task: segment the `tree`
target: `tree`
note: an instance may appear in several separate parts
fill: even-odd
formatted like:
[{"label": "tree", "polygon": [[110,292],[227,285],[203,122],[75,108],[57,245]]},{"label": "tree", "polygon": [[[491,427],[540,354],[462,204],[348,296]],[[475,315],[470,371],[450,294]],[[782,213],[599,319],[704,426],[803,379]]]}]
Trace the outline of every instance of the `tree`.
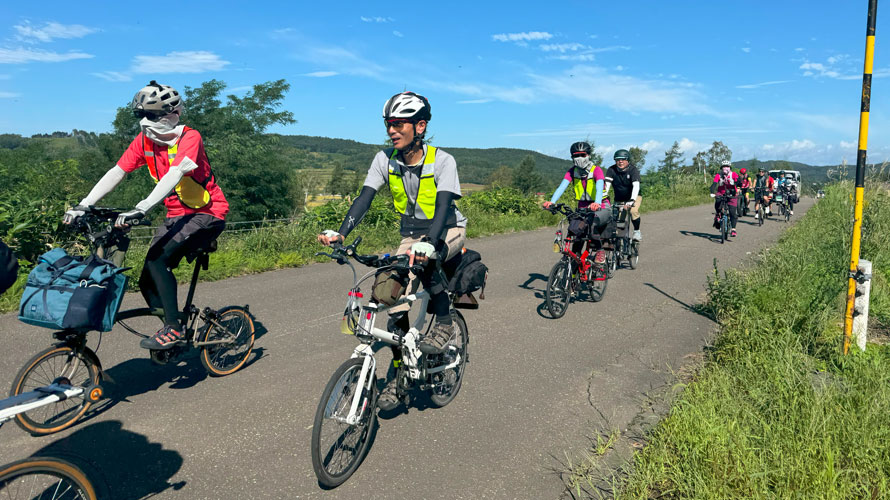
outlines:
[{"label": "tree", "polygon": [[505,187],[513,185],[513,171],[510,167],[503,165],[489,175],[485,183],[493,187]]},{"label": "tree", "polygon": [[721,163],[724,161],[731,161],[732,157],[732,153],[730,149],[720,141],[714,141],[707,153],[708,163],[708,169],[709,173],[716,173],[720,168]]},{"label": "tree", "polygon": [[527,155],[521,162],[514,173],[513,180],[513,185],[522,192],[528,194],[532,194],[542,187],[543,183],[543,178],[538,173],[535,168],[535,158],[531,155]]},{"label": "tree", "polygon": [[342,163],[338,163],[333,170],[331,177],[327,185],[327,191],[331,194],[338,194],[344,196],[350,193],[350,180],[347,175]]},{"label": "tree", "polygon": [[675,141],[670,149],[666,151],[664,159],[659,161],[660,167],[658,172],[673,172],[679,169],[683,161],[683,154],[680,149],[678,141]]},{"label": "tree", "polygon": [[693,159],[693,165],[695,172],[703,174],[708,170],[708,164],[707,153],[703,151],[699,151]]},{"label": "tree", "polygon": [[642,170],[645,163],[645,158],[649,151],[638,147],[630,147],[628,151],[629,151],[629,163],[635,166],[640,170]]}]

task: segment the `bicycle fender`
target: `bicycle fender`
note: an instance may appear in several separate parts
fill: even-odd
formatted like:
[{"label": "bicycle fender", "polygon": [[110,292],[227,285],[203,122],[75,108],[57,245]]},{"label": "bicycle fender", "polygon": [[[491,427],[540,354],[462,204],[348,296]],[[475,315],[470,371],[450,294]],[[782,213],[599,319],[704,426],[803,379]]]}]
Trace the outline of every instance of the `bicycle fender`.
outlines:
[{"label": "bicycle fender", "polygon": [[351,358],[357,358],[363,356],[369,356],[373,357],[374,352],[370,345],[366,344],[359,344],[354,350]]}]

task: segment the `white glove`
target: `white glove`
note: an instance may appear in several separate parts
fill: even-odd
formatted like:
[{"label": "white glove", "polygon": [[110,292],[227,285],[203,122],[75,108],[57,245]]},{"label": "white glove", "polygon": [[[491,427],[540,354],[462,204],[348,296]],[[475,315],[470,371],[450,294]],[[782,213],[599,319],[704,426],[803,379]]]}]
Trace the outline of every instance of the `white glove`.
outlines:
[{"label": "white glove", "polygon": [[629,209],[630,208],[634,206],[634,201],[630,201],[626,203],[625,202],[625,207]]},{"label": "white glove", "polygon": [[146,213],[142,210],[137,208],[126,212],[121,213],[116,220],[115,225],[117,227],[124,227],[129,225],[127,221],[129,219],[141,219]]},{"label": "white glove", "polygon": [[86,211],[79,209],[80,205],[79,205],[65,212],[63,219],[63,224],[71,224],[77,221],[78,218],[84,216]]},{"label": "white glove", "polygon": [[414,255],[419,256],[425,256],[429,258],[435,258],[435,254],[436,254],[434,245],[428,242],[416,242],[411,247],[411,251]]},{"label": "white glove", "polygon": [[342,237],[338,232],[328,229],[322,232],[323,235],[329,238],[338,238],[342,239]]},{"label": "white glove", "polygon": [[713,198],[717,197],[716,196],[715,194],[711,193],[709,196]]}]

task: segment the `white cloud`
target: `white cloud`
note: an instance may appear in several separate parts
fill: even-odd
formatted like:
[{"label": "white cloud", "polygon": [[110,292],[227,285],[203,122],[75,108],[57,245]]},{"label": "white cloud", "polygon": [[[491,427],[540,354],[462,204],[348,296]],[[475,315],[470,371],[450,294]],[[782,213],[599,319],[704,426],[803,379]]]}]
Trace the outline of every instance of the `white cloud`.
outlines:
[{"label": "white cloud", "polygon": [[788,146],[788,149],[795,151],[814,148],[816,146],[814,142],[808,139],[806,139],[799,141],[795,139],[791,141]]},{"label": "white cloud", "polygon": [[93,58],[93,55],[77,51],[70,51],[66,53],[59,53],[50,51],[20,48],[16,49],[6,49],[0,48],[0,64],[10,64],[34,62],[62,62],[72,60]]},{"label": "white cloud", "polygon": [[746,53],[750,53],[751,52],[751,48],[749,47],[743,47],[741,50]]},{"label": "white cloud", "polygon": [[16,39],[28,42],[50,42],[54,39],[66,39],[81,38],[98,30],[81,25],[65,25],[55,22],[46,23],[43,27],[39,28],[32,26],[28,21],[21,25],[15,25],[14,28],[17,32]]},{"label": "white cloud", "polygon": [[844,140],[840,141],[840,147],[844,149],[852,149],[857,146],[856,145],[856,144],[852,142],[842,141]]},{"label": "white cloud", "polygon": [[793,82],[789,80],[784,80],[782,81],[770,81],[753,84],[738,85],[734,88],[745,89],[752,89],[759,88],[765,86],[781,84]]},{"label": "white cloud", "polygon": [[19,95],[21,94],[12,92],[0,91],[0,98],[15,98],[21,96]]},{"label": "white cloud", "polygon": [[219,71],[231,63],[222,59],[214,53],[206,51],[183,51],[169,53],[164,56],[152,56],[140,55],[135,57],[132,66],[131,71],[135,73],[151,73],[158,74],[181,73],[201,73],[209,71]]},{"label": "white cloud", "polygon": [[372,17],[360,16],[361,21],[369,23],[386,23],[393,22],[394,19],[390,17],[386,17],[376,16]]},{"label": "white cloud", "polygon": [[246,85],[244,86],[240,86],[236,87],[226,88],[226,91],[232,93],[237,93],[249,91],[253,90],[253,86],[251,85]]},{"label": "white cloud", "polygon": [[132,78],[129,74],[113,71],[106,71],[102,72],[96,72],[91,74],[98,77],[99,77],[108,81],[117,82],[127,82],[132,80]]},{"label": "white cloud", "polygon": [[333,68],[339,74],[367,77],[383,81],[391,72],[382,66],[364,58],[357,53],[337,46],[321,46],[308,44],[303,46],[297,51],[293,53],[293,57],[299,60]]},{"label": "white cloud", "polygon": [[550,44],[544,44],[540,45],[540,49],[546,52],[557,51],[561,53],[564,53],[568,51],[577,51],[583,49],[589,49],[589,47],[585,45],[578,43],[574,42],[572,43]]},{"label": "white cloud", "polygon": [[638,147],[647,151],[652,151],[657,149],[663,147],[663,143],[659,141],[653,140],[649,140]]},{"label": "white cloud", "polygon": [[685,153],[688,153],[699,148],[700,144],[694,141],[684,137],[678,142],[680,150]]},{"label": "white cloud", "polygon": [[548,40],[554,36],[547,32],[532,31],[532,32],[509,33],[492,35],[492,39],[495,41],[524,43],[529,41],[544,40]]},{"label": "white cloud", "polygon": [[488,103],[494,101],[491,99],[486,98],[483,98],[479,99],[467,100],[457,101],[458,104],[481,104]]},{"label": "white cloud", "polygon": [[548,59],[569,61],[584,62],[590,62],[595,60],[594,54],[560,54],[562,55],[550,56],[549,55]]},{"label": "white cloud", "polygon": [[335,71],[318,71],[304,74],[302,75],[311,77],[322,78],[334,76],[338,75],[339,73]]},{"label": "white cloud", "polygon": [[625,68],[621,65],[617,65],[615,69],[618,71],[623,71]]},{"label": "white cloud", "polygon": [[395,30],[392,32],[394,36],[401,38],[405,36],[399,31]]},{"label": "white cloud", "polygon": [[760,148],[766,151],[771,151],[775,149],[775,146],[772,144],[765,144]]},{"label": "white cloud", "polygon": [[838,68],[833,65],[843,63],[846,58],[845,56],[836,56],[834,57],[829,57],[826,64],[816,62],[812,62],[808,60],[801,64],[798,69],[804,70],[803,76],[820,77],[824,77],[845,80],[852,80],[861,78],[861,74],[849,73],[852,69],[851,64],[846,64],[844,68]]}]

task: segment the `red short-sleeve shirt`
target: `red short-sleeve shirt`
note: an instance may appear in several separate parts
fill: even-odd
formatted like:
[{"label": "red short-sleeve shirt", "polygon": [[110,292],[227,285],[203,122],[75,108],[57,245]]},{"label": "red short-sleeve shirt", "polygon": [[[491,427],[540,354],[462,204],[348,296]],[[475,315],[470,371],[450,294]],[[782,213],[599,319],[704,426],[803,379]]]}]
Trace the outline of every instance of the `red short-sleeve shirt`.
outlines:
[{"label": "red short-sleeve shirt", "polygon": [[[201,136],[197,130],[190,129],[182,134],[172,166],[178,165],[182,160],[187,157],[197,164],[197,168],[184,174],[202,183],[210,178],[205,187],[210,194],[210,203],[199,209],[194,209],[184,206],[174,192],[164,200],[167,211],[167,218],[199,213],[206,213],[224,221],[229,208],[228,203],[221,189],[216,183],[211,173],[211,167],[206,154]],[[128,174],[147,164],[143,148],[144,142],[144,133],[139,133],[123,154],[117,164]],[[151,142],[159,178],[163,178],[171,167],[168,157],[167,147]]]}]

